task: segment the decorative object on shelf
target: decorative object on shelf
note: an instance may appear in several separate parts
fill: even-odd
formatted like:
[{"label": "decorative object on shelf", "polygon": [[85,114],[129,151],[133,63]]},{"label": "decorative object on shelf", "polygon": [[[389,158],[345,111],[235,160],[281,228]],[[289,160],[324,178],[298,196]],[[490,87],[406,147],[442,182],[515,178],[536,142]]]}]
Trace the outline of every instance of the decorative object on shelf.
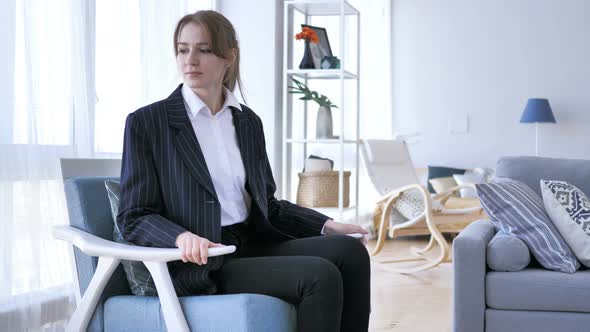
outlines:
[{"label": "decorative object on shelf", "polygon": [[313,59],[314,64],[316,69],[321,69],[321,62],[324,57],[331,57],[333,56],[326,30],[325,28],[302,24],[302,29],[308,28],[313,30],[318,38],[318,42],[311,44],[310,48]]},{"label": "decorative object on shelf", "polygon": [[304,54],[302,59],[299,65],[299,69],[312,69],[319,68],[319,66],[316,67],[313,58],[310,46],[310,42],[316,45],[319,41],[317,34],[312,28],[308,27],[302,27],[302,31],[296,34],[295,39],[299,40],[303,39],[305,41],[304,50]]},{"label": "decorative object on shelf", "polygon": [[538,133],[538,129],[539,123],[556,123],[551,107],[547,99],[537,98],[529,98],[520,120],[520,123],[535,123],[535,155],[539,157]]},{"label": "decorative object on shelf", "polygon": [[[339,179],[339,171],[317,171],[313,172],[298,173],[299,181],[297,192],[296,204],[306,207],[338,207]],[[349,194],[351,171],[343,171],[343,207],[348,207],[350,203]]]},{"label": "decorative object on shelf", "polygon": [[304,95],[298,99],[303,100],[313,100],[320,106],[318,112],[316,123],[316,138],[329,138],[333,139],[339,137],[333,135],[332,124],[332,118],[331,107],[339,108],[329,100],[325,95],[320,95],[317,91],[312,91],[303,83],[292,77],[292,79],[296,86],[288,86],[288,93],[298,94],[302,94]]},{"label": "decorative object on shelf", "polygon": [[332,116],[330,107],[320,106],[318,110],[316,122],[316,138],[321,139],[333,139],[338,137],[333,135]]},{"label": "decorative object on shelf", "polygon": [[327,158],[323,158],[315,155],[310,155],[305,161],[305,166],[303,172],[325,171],[329,171],[333,170],[334,163],[332,159]]},{"label": "decorative object on shelf", "polygon": [[340,67],[340,61],[337,57],[333,56],[324,56],[321,61],[321,68],[324,69],[339,69]]}]

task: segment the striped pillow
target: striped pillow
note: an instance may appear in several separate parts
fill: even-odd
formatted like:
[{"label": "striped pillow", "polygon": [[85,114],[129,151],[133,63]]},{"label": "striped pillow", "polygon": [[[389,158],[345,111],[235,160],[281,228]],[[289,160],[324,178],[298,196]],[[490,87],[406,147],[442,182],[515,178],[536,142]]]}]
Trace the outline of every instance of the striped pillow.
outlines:
[{"label": "striped pillow", "polygon": [[491,183],[475,185],[482,205],[490,219],[496,226],[507,234],[511,234],[523,240],[528,246],[531,252],[540,264],[547,269],[569,273],[573,273],[581,266],[552,223],[545,211],[542,199],[530,188],[523,183],[515,180],[503,178]]}]

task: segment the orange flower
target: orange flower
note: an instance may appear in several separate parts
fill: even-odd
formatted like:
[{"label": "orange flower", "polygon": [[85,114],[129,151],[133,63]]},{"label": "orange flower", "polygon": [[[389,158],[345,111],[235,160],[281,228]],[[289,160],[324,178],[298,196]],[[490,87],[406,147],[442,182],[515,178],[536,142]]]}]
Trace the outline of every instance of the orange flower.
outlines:
[{"label": "orange flower", "polygon": [[303,27],[301,32],[296,34],[295,36],[296,40],[300,40],[303,39],[317,44],[319,41],[319,39],[316,32],[311,28],[307,27]]}]

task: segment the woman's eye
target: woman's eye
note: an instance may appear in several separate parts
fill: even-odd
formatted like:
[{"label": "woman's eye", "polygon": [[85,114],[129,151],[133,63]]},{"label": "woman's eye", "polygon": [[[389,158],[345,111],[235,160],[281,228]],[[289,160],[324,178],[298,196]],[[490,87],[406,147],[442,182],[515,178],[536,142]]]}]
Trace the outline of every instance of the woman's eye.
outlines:
[{"label": "woman's eye", "polygon": [[188,53],[188,49],[180,49],[179,48],[178,53],[184,54]]},{"label": "woman's eye", "polygon": [[211,51],[210,49],[200,49],[200,52],[204,54],[208,54],[212,52]]}]

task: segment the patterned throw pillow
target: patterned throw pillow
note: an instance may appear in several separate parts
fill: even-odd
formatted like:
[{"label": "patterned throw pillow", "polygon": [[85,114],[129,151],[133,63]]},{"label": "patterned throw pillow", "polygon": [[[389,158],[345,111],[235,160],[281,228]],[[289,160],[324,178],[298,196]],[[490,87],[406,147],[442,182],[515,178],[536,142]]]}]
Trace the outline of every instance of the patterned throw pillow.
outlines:
[{"label": "patterned throw pillow", "polygon": [[579,189],[570,183],[562,181],[553,181],[541,180],[541,190],[546,211],[566,242],[583,265],[590,268],[590,199]]},{"label": "patterned throw pillow", "polygon": [[580,265],[573,253],[564,241],[546,213],[541,198],[531,189],[522,182],[503,178],[491,183],[476,185],[478,195],[486,213],[497,227],[506,233],[516,236],[524,241],[539,263],[547,269],[569,273],[574,273]]},{"label": "patterned throw pillow", "polygon": [[[135,261],[121,260],[131,291],[134,295],[147,296],[157,296],[156,287],[150,274],[143,262]],[[120,183],[116,181],[106,180],[105,183],[111,207],[111,211],[114,223],[113,234],[113,238],[115,242],[132,245],[132,243],[124,240],[119,229],[116,221],[119,207],[120,187]]]}]

